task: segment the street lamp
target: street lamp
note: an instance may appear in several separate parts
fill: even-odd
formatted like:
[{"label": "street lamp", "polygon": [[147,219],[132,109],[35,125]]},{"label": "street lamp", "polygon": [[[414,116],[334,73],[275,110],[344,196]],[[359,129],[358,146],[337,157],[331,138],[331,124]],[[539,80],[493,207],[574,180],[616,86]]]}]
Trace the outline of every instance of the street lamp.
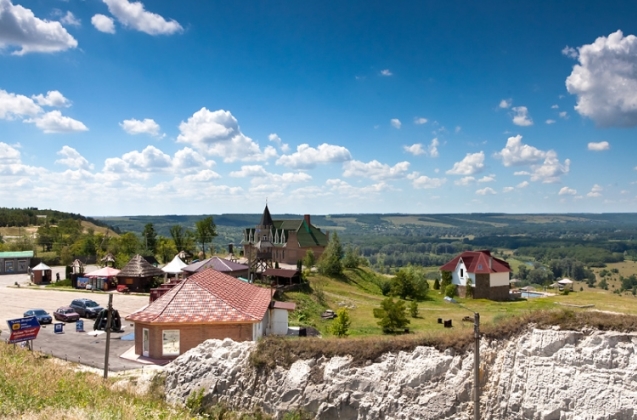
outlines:
[{"label": "street lamp", "polygon": [[479,353],[480,345],[480,316],[478,312],[475,312],[463,305],[453,299],[449,299],[448,302],[453,303],[473,313],[474,315],[474,341],[475,345],[474,358],[474,420],[480,420],[480,393],[479,376],[480,357]]}]

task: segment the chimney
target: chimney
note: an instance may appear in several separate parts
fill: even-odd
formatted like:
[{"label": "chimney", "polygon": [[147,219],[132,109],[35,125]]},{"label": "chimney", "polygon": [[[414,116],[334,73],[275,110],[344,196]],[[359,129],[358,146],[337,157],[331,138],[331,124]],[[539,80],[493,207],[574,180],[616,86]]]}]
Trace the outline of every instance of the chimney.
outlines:
[{"label": "chimney", "polygon": [[310,224],[311,226],[311,221],[310,216],[309,214],[305,214],[304,217],[304,219],[306,223],[308,226],[308,228]]},{"label": "chimney", "polygon": [[492,269],[492,265],[493,257],[490,256],[489,259],[489,268]]}]

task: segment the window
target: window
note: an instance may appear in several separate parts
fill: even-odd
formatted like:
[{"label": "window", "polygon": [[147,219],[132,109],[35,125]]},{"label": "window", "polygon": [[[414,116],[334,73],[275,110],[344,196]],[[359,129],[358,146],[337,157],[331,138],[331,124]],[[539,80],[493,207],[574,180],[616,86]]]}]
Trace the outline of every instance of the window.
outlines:
[{"label": "window", "polygon": [[478,266],[479,271],[480,270],[482,270],[482,266],[480,263]]},{"label": "window", "polygon": [[9,273],[14,272],[14,261],[5,261],[5,272]]},{"label": "window", "polygon": [[460,270],[460,277],[462,278],[464,275],[464,270],[462,267]]},{"label": "window", "polygon": [[26,260],[18,260],[18,271],[21,272],[26,272],[27,270],[27,264]]},{"label": "window", "polygon": [[162,330],[162,355],[167,356],[179,355],[180,345],[180,330]]}]

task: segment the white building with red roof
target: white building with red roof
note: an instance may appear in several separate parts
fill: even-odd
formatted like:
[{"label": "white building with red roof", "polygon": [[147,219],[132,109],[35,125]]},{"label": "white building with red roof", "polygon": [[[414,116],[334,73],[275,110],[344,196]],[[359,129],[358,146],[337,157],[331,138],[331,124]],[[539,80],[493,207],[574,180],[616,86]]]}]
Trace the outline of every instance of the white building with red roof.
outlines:
[{"label": "white building with red roof", "polygon": [[253,285],[212,269],[208,269],[185,279],[146,307],[130,315],[125,319],[135,323],[135,353],[155,359],[172,359],[209,339],[219,339],[230,338],[236,341],[250,341],[271,333],[287,334],[287,314],[289,310],[295,310],[293,306],[283,308],[273,305],[271,289]]},{"label": "white building with red roof", "polygon": [[458,294],[462,297],[466,297],[467,287],[473,287],[473,298],[483,298],[502,301],[509,299],[509,280],[511,269],[509,265],[506,261],[493,257],[488,250],[483,250],[479,251],[466,251],[457,256],[440,268],[441,271],[447,271],[452,273],[452,284],[458,285]]}]

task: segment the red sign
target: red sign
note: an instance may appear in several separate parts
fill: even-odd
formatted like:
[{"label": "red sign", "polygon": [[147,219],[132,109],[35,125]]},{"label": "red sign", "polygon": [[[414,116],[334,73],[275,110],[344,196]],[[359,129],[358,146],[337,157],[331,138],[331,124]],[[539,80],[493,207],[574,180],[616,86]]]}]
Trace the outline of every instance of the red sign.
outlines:
[{"label": "red sign", "polygon": [[11,332],[8,342],[9,344],[32,340],[36,338],[40,329],[40,325],[36,317],[34,316],[11,320],[6,320]]}]

